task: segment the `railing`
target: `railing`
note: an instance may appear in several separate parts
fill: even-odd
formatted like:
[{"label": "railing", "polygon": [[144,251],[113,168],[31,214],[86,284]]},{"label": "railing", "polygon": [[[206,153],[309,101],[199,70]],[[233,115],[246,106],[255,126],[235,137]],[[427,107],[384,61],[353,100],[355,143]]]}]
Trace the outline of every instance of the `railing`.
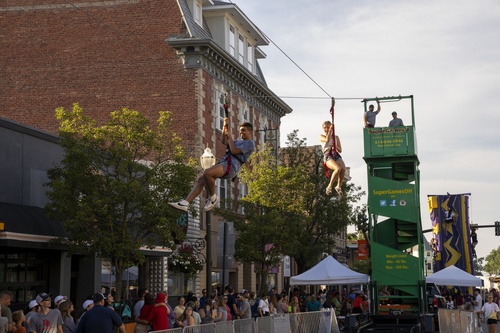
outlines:
[{"label": "railing", "polygon": [[238,320],[206,324],[188,327],[171,329],[151,332],[154,333],[340,333],[339,327],[334,311],[324,310],[325,311],[300,313],[292,314],[283,314],[273,315],[266,317],[258,317],[256,320],[252,319],[242,319]]}]

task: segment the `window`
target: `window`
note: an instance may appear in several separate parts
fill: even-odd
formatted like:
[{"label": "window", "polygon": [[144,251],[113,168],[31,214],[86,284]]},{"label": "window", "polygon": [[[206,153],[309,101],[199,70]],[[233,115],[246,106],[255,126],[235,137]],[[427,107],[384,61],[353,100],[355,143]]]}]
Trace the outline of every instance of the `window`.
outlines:
[{"label": "window", "polygon": [[229,37],[229,52],[234,58],[236,55],[235,51],[236,47],[235,42],[235,38],[236,32],[234,27],[232,26],[230,26]]},{"label": "window", "polygon": [[[239,186],[239,198],[240,200],[245,197],[248,193],[248,187],[246,184],[240,183]],[[242,214],[246,213],[245,212],[244,207],[240,204],[239,208],[239,212]]]},{"label": "window", "polygon": [[253,73],[254,52],[254,51],[253,47],[249,42],[247,45],[247,67],[249,71]]},{"label": "window", "polygon": [[216,129],[221,130],[223,129],[223,126],[225,114],[224,104],[225,102],[225,95],[219,87],[216,87],[216,92],[215,90],[216,96],[216,106],[215,104],[216,110]]},{"label": "window", "polygon": [[35,298],[38,293],[47,290],[47,276],[46,271],[49,266],[46,253],[43,251],[36,251],[20,250],[20,251],[5,249],[5,253],[0,254],[0,290],[8,290],[12,292],[14,296],[13,303],[26,303]]},{"label": "window", "polygon": [[220,202],[224,201],[227,197],[227,179],[218,179],[217,182],[218,180],[217,190],[219,198],[219,204],[217,205],[220,205]]},{"label": "window", "polygon": [[238,40],[238,61],[243,64],[244,64],[245,56],[245,41],[244,37],[240,34]]},{"label": "window", "polygon": [[260,142],[259,142],[262,146],[265,142],[265,134],[268,127],[267,126],[267,120],[265,116],[261,116],[260,123],[261,128],[260,129]]},{"label": "window", "polygon": [[194,18],[196,23],[200,26],[202,26],[202,7],[201,3],[197,0],[195,4],[194,13]]},{"label": "window", "polygon": [[240,123],[246,122],[250,122],[249,111],[249,110],[248,106],[246,102],[242,102],[239,107],[240,113],[240,117],[239,119]]}]

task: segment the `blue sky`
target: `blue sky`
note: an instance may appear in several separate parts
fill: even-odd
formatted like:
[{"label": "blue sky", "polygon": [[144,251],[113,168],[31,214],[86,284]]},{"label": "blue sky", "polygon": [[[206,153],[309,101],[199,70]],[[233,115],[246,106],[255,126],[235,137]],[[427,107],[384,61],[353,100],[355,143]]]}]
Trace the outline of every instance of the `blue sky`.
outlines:
[{"label": "blue sky", "polygon": [[[233,1],[247,16],[330,95],[338,98],[335,117],[336,131],[342,141],[344,161],[351,169],[352,181],[366,190],[366,168],[363,160],[362,121],[363,108],[360,98],[382,96],[414,95],[416,123],[421,176],[422,221],[424,230],[431,227],[426,200],[427,194],[471,193],[471,221],[480,225],[493,224],[500,216],[496,198],[500,189],[500,109],[496,97],[500,96],[500,2],[496,0],[472,1],[422,1],[412,0],[406,1],[292,0],[257,0]],[[270,88],[280,97],[328,97],[272,44],[261,49],[268,55],[260,63]],[[286,134],[298,128],[300,137],[306,138],[309,145],[317,145],[322,122],[330,118],[329,99],[283,98],[295,111],[282,119],[282,147],[286,139]],[[500,245],[500,237],[494,237],[494,229],[479,229],[477,251],[479,257],[484,257]],[[385,126],[391,118],[390,113],[396,110],[404,121],[409,122],[404,106],[394,103],[384,103],[376,123]]]}]

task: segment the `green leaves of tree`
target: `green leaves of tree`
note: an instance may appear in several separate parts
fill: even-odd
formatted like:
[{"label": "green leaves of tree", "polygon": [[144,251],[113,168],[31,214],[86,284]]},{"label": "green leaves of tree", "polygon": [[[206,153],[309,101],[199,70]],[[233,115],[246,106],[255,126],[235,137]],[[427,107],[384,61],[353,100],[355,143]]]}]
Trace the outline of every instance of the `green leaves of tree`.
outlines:
[{"label": "green leaves of tree", "polygon": [[174,240],[172,234],[179,231],[176,221],[178,213],[169,208],[167,202],[175,200],[182,196],[195,178],[194,160],[186,164],[186,157],[180,145],[180,139],[171,128],[172,118],[170,112],[160,112],[157,123],[152,123],[138,111],[126,109],[111,112],[106,123],[98,126],[97,121],[86,116],[79,104],[74,104],[72,110],[56,109],[56,117],[60,122],[60,135],[64,156],[60,164],[49,170],[48,195],[50,202],[45,209],[49,215],[63,224],[68,237],[60,240],[71,253],[95,254],[111,259],[120,275],[122,270],[145,261],[140,249],[143,245],[150,248],[157,246],[174,247]]}]

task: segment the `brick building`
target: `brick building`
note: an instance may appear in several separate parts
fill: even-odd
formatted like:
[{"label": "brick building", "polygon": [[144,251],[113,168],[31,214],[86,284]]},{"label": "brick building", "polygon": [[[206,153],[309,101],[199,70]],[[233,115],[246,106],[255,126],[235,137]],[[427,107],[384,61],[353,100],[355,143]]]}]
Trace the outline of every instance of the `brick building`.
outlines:
[{"label": "brick building", "polygon": [[[225,148],[221,142],[222,120],[224,116],[224,103],[229,103],[230,127],[237,134],[238,123],[245,120],[254,123],[254,136],[257,146],[271,137],[278,146],[280,118],[292,111],[267,85],[258,63],[266,57],[260,47],[268,45],[266,37],[234,3],[210,0],[5,0],[0,5],[0,118],[50,134],[57,134],[58,125],[53,114],[57,107],[69,108],[77,101],[91,117],[103,120],[112,111],[125,107],[137,110],[156,120],[158,111],[171,111],[174,115],[174,126],[190,156],[199,157],[206,146],[211,147],[215,157],[222,158]],[[234,264],[229,269],[229,282],[237,288],[256,289],[251,267],[239,267]],[[236,198],[246,190],[237,181],[217,183],[220,196]],[[204,223],[202,213],[197,219],[189,218],[188,238],[204,237]],[[2,202],[38,207],[45,200],[28,196],[21,201],[6,194],[2,196]],[[192,287],[199,291],[204,285],[204,279],[199,279]],[[214,256],[213,272],[218,272]],[[211,235],[215,247],[216,232]]]}]

